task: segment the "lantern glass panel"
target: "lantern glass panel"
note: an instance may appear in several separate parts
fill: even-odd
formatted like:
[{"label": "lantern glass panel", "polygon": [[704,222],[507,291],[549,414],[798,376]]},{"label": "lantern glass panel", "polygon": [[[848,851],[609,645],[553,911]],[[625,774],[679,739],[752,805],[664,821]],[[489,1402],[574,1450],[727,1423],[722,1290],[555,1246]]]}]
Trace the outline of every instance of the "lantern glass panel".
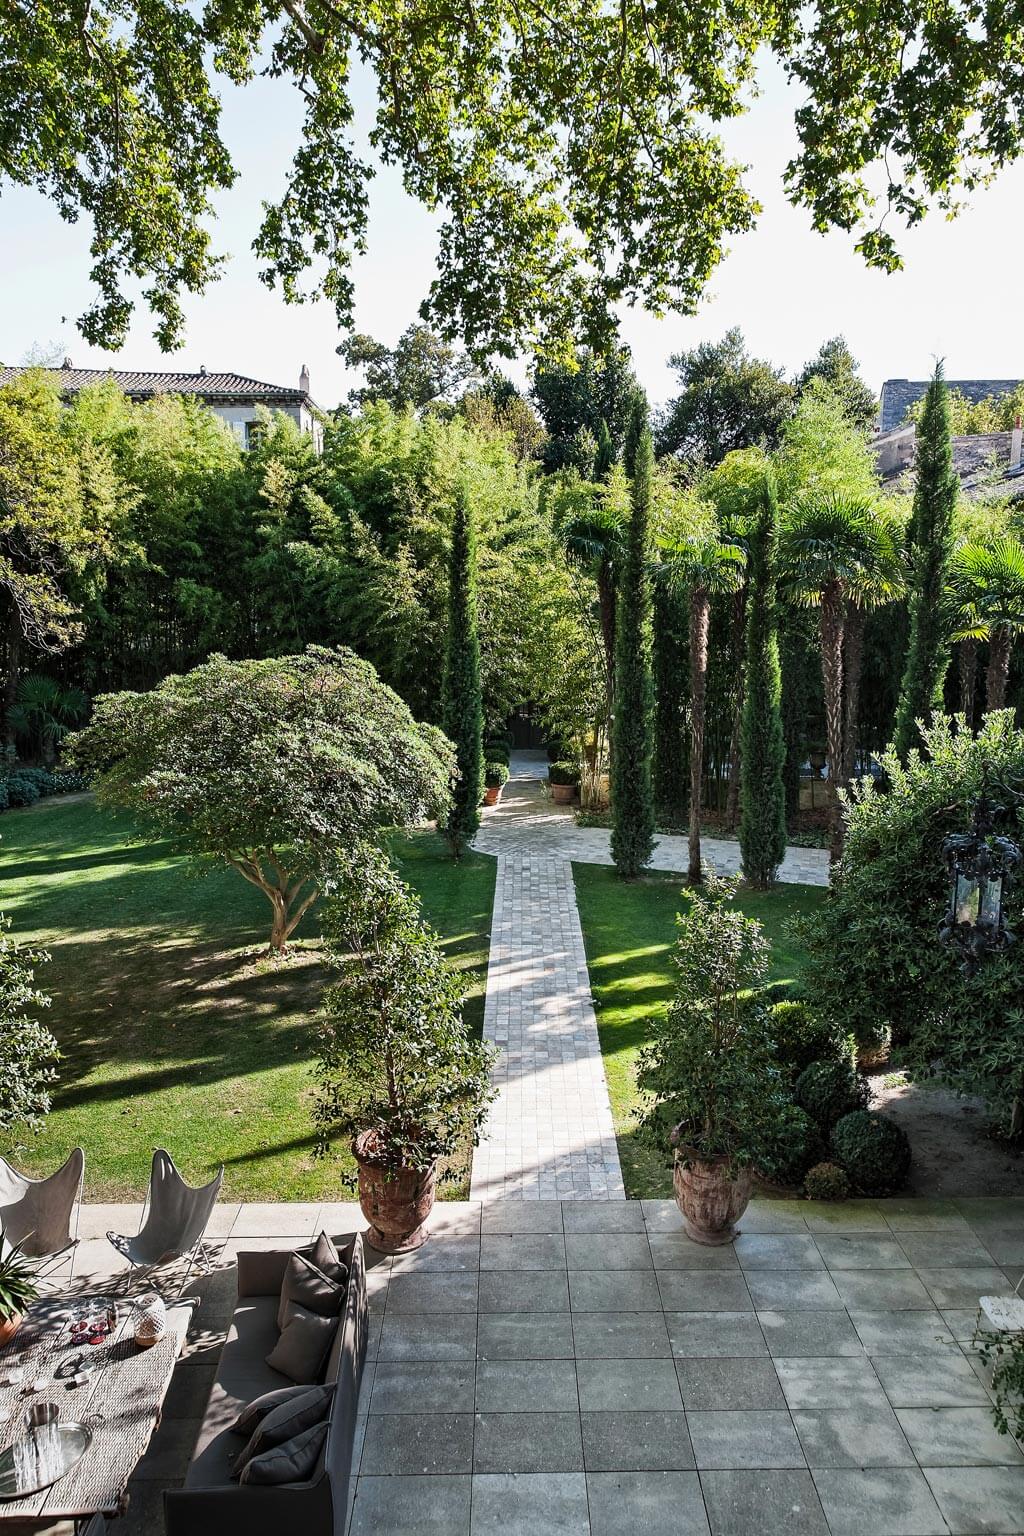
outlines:
[{"label": "lantern glass panel", "polygon": [[979,920],[994,926],[998,926],[1001,911],[1002,879],[1001,875],[982,880],[980,887]]},{"label": "lantern glass panel", "polygon": [[956,878],[954,897],[954,905],[955,919],[958,924],[967,924],[973,926],[977,923],[981,907],[981,894],[979,880],[959,873]]}]

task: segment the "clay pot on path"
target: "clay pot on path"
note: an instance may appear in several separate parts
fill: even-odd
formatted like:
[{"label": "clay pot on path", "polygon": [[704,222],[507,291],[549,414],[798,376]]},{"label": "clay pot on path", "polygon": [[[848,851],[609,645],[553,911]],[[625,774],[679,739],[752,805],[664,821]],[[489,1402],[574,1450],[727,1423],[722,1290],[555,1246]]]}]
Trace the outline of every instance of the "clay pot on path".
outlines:
[{"label": "clay pot on path", "polygon": [[673,1177],[675,1200],[682,1214],[687,1235],[696,1242],[712,1246],[724,1245],[733,1241],[738,1234],[735,1224],[746,1208],[750,1198],[753,1177],[750,1168],[738,1169],[725,1157],[703,1162],[677,1149]]},{"label": "clay pot on path", "polygon": [[378,1251],[388,1254],[408,1252],[421,1246],[429,1235],[425,1224],[434,1203],[437,1167],[435,1162],[428,1170],[409,1169],[395,1170],[383,1166],[373,1158],[374,1131],[365,1131],[354,1140],[352,1148],[358,1167],[358,1187],[360,1208],[371,1225],[364,1235],[364,1240]]},{"label": "clay pot on path", "polygon": [[23,1320],[23,1313],[15,1313],[11,1317],[0,1320],[0,1348],[9,1343],[17,1332]]},{"label": "clay pot on path", "polygon": [[569,784],[550,784],[553,804],[569,805],[574,802],[576,795],[576,786]]},{"label": "clay pot on path", "polygon": [[484,795],[484,804],[488,806],[493,806],[499,803],[501,797],[502,789],[502,785],[493,785],[489,786],[485,786]]}]

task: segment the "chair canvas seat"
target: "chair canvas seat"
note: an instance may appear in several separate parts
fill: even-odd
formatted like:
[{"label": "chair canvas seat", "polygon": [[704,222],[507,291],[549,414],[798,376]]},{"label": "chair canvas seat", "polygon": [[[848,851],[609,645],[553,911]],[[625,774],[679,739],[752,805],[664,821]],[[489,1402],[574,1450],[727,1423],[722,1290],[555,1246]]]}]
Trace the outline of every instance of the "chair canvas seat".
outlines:
[{"label": "chair canvas seat", "polygon": [[60,1169],[41,1179],[33,1179],[21,1173],[0,1156],[0,1226],[7,1241],[32,1258],[50,1258],[65,1252],[77,1241],[71,1229],[76,1203],[80,1200],[84,1171],[84,1153],[81,1148],[75,1148]]},{"label": "chair canvas seat", "polygon": [[200,1253],[204,1236],[220,1191],[224,1172],[223,1165],[213,1180],[204,1186],[192,1187],[185,1182],[168,1153],[159,1147],[154,1153],[145,1213],[139,1232],[133,1236],[108,1232],[108,1241],[136,1269],[152,1270],[187,1256],[191,1263]]}]

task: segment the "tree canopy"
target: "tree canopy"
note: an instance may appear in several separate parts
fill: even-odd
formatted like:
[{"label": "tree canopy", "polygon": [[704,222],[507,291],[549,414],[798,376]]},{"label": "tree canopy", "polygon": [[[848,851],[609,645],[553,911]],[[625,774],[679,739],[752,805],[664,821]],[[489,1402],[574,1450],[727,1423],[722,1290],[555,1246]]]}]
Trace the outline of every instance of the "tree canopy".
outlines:
[{"label": "tree canopy", "polygon": [[419,410],[431,405],[450,402],[469,384],[480,377],[472,361],[460,348],[439,336],[426,325],[414,324],[404,331],[393,349],[361,332],[352,334],[335,349],[348,366],[364,370],[365,384],[349,391],[349,403],[355,406],[374,400],[383,400],[399,410],[409,407]]},{"label": "tree canopy", "polygon": [[793,409],[793,387],[766,361],[750,357],[740,328],[732,327],[719,343],[704,342],[691,351],[674,355],[669,362],[679,375],[680,393],[667,405],[659,437],[660,450],[709,466],[717,465],[729,452],[755,446],[776,447],[783,425]]},{"label": "tree canopy", "polygon": [[[960,199],[1022,153],[1021,87],[1016,29],[1005,8],[964,0],[911,0],[884,22],[874,7],[756,3],[649,6],[634,0],[612,7],[572,0],[553,9],[538,0],[494,0],[470,7],[440,7],[431,0],[384,0],[369,9],[338,0],[267,0],[256,8],[215,0],[194,8],[173,0],[38,0],[30,8],[19,0],[0,15],[0,175],[50,196],[66,220],[89,219],[96,297],[78,323],[89,342],[116,350],[127,334],[138,282],[164,348],[181,341],[184,296],[204,290],[221,267],[211,236],[213,198],[238,176],[222,132],[221,83],[244,87],[260,73],[295,83],[304,114],[286,184],[270,193],[254,241],[264,280],[293,301],[305,293],[325,295],[347,327],[353,306],[352,258],[366,248],[370,186],[379,165],[397,166],[410,193],[440,215],[438,271],[424,308],[448,337],[460,336],[475,355],[510,354],[537,343],[563,355],[573,335],[604,345],[616,303],[692,311],[729,238],[752,227],[759,209],[717,132],[750,98],[759,51],[772,51],[798,89],[797,151],[785,174],[788,197],[807,208],[814,228],[850,230],[868,263],[891,271],[900,261],[894,222],[916,223],[932,204],[953,213]],[[368,124],[356,123],[356,70],[367,71],[377,89]]]}]

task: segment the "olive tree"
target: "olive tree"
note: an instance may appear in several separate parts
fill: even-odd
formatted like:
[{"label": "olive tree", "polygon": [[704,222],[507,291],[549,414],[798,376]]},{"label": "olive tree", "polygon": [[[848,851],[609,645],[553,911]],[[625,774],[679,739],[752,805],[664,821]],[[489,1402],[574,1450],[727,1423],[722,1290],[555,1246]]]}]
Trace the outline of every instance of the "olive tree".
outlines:
[{"label": "olive tree", "polygon": [[201,863],[228,864],[265,895],[273,910],[269,950],[279,954],[318,894],[337,850],[371,838],[385,827],[410,825],[445,809],[455,762],[450,744],[437,728],[418,724],[396,694],[380,682],[373,668],[348,650],[311,647],[301,655],[232,662],[219,654],[187,674],[169,677],[149,693],[125,692],[98,697],[92,723],[71,739],[65,755],[93,776],[101,804],[131,810],[146,829],[167,837]]}]

